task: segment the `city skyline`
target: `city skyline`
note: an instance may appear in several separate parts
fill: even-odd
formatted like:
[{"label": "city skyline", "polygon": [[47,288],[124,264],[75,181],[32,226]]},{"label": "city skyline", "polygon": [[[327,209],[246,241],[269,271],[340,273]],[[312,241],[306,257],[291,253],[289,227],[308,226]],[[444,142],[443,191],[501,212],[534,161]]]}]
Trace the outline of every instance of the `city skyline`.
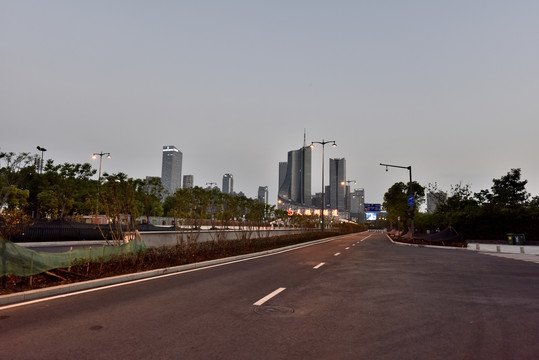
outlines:
[{"label": "city skyline", "polygon": [[[324,3],[211,1],[157,2],[78,2],[26,0],[1,2],[0,9],[0,120],[0,152],[36,152],[36,145],[47,149],[43,157],[61,163],[90,163],[97,169],[99,159],[91,160],[91,153],[108,152],[112,158],[102,158],[102,173],[123,173],[138,179],[161,174],[160,151],[163,144],[176,144],[184,154],[183,172],[195,175],[196,186],[220,181],[223,173],[235,174],[234,186],[255,199],[259,185],[268,185],[270,203],[277,201],[278,163],[284,161],[283,151],[302,148],[306,128],[307,142],[335,139],[339,147],[326,150],[326,166],[329,158],[347,158],[347,178],[357,180],[356,187],[365,189],[365,203],[382,203],[384,194],[396,181],[408,182],[407,171],[393,168],[386,172],[380,163],[413,167],[413,179],[424,186],[433,183],[448,194],[454,184],[470,185],[472,193],[492,188],[492,181],[519,167],[528,192],[539,197],[539,168],[535,159],[539,104],[536,99],[539,53],[536,40],[539,29],[539,2],[526,0],[515,2],[438,2],[412,1]],[[312,195],[321,191],[321,153],[315,148],[312,155]]]}]

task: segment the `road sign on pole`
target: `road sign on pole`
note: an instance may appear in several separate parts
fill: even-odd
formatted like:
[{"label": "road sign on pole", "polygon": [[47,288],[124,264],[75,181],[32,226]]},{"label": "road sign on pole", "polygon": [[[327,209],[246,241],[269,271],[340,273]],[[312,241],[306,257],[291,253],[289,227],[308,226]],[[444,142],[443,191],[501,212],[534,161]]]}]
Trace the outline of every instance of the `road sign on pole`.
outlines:
[{"label": "road sign on pole", "polygon": [[372,204],[366,203],[365,202],[364,207],[365,212],[380,212],[381,210],[381,204]]},{"label": "road sign on pole", "polygon": [[408,199],[408,206],[412,207],[413,206],[415,205],[415,200],[413,195],[409,195],[407,199]]}]

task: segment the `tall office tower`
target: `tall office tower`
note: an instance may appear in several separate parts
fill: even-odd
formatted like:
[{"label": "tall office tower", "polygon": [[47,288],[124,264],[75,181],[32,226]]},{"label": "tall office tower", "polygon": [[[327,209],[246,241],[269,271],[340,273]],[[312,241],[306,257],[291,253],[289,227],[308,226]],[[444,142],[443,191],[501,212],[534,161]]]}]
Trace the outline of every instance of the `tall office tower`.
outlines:
[{"label": "tall office tower", "polygon": [[222,186],[222,192],[228,194],[232,194],[233,192],[233,175],[231,174],[225,174],[223,175]]},{"label": "tall office tower", "polygon": [[163,146],[162,165],[161,181],[166,191],[170,194],[174,194],[177,189],[181,188],[182,172],[182,153],[174,146],[171,145],[167,146]]},{"label": "tall office tower", "polygon": [[267,205],[268,203],[268,187],[266,186],[259,186],[258,191],[258,201],[262,203]]},{"label": "tall office tower", "polygon": [[346,202],[345,198],[346,194],[346,162],[345,157],[341,159],[330,159],[330,170],[329,174],[330,182],[330,205],[331,209],[336,209],[339,211],[346,211]]},{"label": "tall office tower", "polygon": [[364,206],[365,208],[364,198],[365,194],[364,189],[355,189],[351,194],[350,203],[351,201],[351,206],[350,210],[351,214],[351,218],[353,221],[364,222],[365,220],[365,215]]},{"label": "tall office tower", "polygon": [[183,178],[183,188],[193,188],[194,186],[194,176],[192,175],[184,175]]},{"label": "tall office tower", "polygon": [[442,191],[438,191],[436,192],[431,192],[427,193],[427,213],[431,214],[434,213],[438,205],[443,204],[447,202],[447,193]]},{"label": "tall office tower", "polygon": [[279,185],[278,199],[282,202],[286,202],[299,205],[310,206],[312,201],[311,194],[311,149],[308,147],[288,152],[288,162],[279,162]]},{"label": "tall office tower", "polygon": [[287,176],[288,162],[279,162],[279,173],[278,196],[278,208],[285,208],[284,203],[288,201],[289,186],[289,182],[287,180]]}]

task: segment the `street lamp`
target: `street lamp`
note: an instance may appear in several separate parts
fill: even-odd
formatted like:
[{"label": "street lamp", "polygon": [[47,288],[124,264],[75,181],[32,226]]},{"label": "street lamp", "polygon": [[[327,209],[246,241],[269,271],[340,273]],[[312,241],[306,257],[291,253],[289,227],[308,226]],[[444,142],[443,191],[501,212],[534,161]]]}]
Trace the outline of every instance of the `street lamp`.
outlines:
[{"label": "street lamp", "polygon": [[42,147],[38,146],[37,145],[37,150],[40,151],[41,151],[41,157],[40,168],[39,166],[40,170],[40,174],[42,173],[43,165],[43,153],[48,150]]},{"label": "street lamp", "polygon": [[111,154],[107,152],[108,153],[101,152],[99,153],[93,153],[92,158],[95,159],[96,159],[98,155],[100,157],[99,168],[99,173],[98,178],[100,183],[101,178],[101,174],[102,158],[105,154],[107,157],[107,158],[111,158]]},{"label": "street lamp", "polygon": [[322,224],[321,222],[322,227],[321,230],[324,231],[324,217],[325,203],[324,186],[325,188],[324,181],[324,161],[325,145],[332,142],[332,146],[335,147],[337,146],[335,141],[327,141],[323,140],[320,142],[316,141],[311,143],[310,148],[311,146],[311,149],[315,147],[314,143],[315,144],[319,144],[322,145],[322,203],[321,212]]},{"label": "street lamp", "polygon": [[411,223],[411,234],[413,237],[414,231],[414,211],[415,201],[413,189],[412,174],[412,167],[410,166],[404,167],[406,166],[401,166],[385,164],[380,163],[381,166],[385,166],[386,167],[386,171],[387,173],[389,167],[392,167],[405,169],[409,170],[409,179],[410,177],[409,186],[409,196],[408,203],[410,215]]},{"label": "street lamp", "polygon": [[347,180],[341,182],[341,185],[348,185],[345,190],[349,191],[348,192],[348,201],[347,205],[348,211],[348,219],[350,222],[351,218],[351,192],[350,183],[352,183],[356,184],[356,181],[354,180]]}]

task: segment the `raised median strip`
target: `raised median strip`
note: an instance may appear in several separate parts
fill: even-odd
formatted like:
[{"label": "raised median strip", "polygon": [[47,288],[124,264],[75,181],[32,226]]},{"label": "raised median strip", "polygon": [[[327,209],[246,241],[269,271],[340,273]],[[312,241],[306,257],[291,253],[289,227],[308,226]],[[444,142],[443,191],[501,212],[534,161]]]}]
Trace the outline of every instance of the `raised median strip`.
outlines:
[{"label": "raised median strip", "polygon": [[12,304],[23,303],[31,301],[37,301],[55,296],[70,296],[85,290],[110,287],[116,285],[130,282],[140,280],[140,281],[149,280],[156,277],[191,271],[197,269],[219,266],[229,263],[244,261],[253,258],[266,256],[282,252],[290,251],[296,249],[335,240],[348,235],[341,235],[333,237],[316,240],[309,242],[292,245],[285,247],[254,253],[241,255],[172,267],[122,275],[74,283],[10,294],[0,296],[0,306],[4,306]]}]

